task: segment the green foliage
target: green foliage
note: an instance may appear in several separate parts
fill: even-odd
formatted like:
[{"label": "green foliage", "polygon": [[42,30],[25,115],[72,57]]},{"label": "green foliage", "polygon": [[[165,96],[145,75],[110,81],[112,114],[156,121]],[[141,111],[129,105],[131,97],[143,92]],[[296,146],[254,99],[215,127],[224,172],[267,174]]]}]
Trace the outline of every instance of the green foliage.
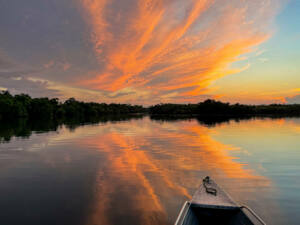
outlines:
[{"label": "green foliage", "polygon": [[93,117],[98,117],[106,115],[123,114],[142,113],[147,110],[141,106],[122,104],[88,103],[78,101],[73,98],[68,99],[64,103],[60,103],[57,98],[52,99],[46,98],[32,98],[26,94],[22,94],[13,96],[9,92],[5,91],[0,93],[0,119],[14,119],[18,118],[41,119],[57,119],[70,120],[74,119],[78,120],[88,120]]},{"label": "green foliage", "polygon": [[209,99],[203,102],[196,104],[160,104],[145,108],[142,106],[137,105],[96,103],[92,102],[87,103],[79,101],[73,98],[68,99],[64,103],[60,103],[57,98],[52,99],[46,98],[32,98],[26,94],[22,94],[13,96],[9,92],[5,91],[0,93],[0,119],[4,120],[7,119],[26,118],[31,119],[66,120],[89,121],[93,118],[102,117],[108,115],[124,115],[149,112],[152,115],[194,115],[217,116],[231,116],[260,115],[273,115],[300,116],[300,104],[288,105],[281,104],[263,105],[253,105],[231,104]]}]

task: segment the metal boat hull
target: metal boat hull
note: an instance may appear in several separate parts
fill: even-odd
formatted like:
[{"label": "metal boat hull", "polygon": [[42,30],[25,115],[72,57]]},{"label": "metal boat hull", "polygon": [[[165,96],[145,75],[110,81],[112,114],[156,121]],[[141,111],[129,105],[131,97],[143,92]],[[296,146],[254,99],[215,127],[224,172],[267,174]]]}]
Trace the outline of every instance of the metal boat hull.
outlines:
[{"label": "metal boat hull", "polygon": [[207,177],[203,181],[203,182],[195,193],[191,201],[186,202],[183,207],[176,221],[175,225],[196,225],[200,224],[207,225],[205,224],[214,225],[216,224],[221,225],[265,225],[261,218],[256,215],[252,210],[245,206],[240,206],[231,199],[229,195],[222,190],[215,182]]}]

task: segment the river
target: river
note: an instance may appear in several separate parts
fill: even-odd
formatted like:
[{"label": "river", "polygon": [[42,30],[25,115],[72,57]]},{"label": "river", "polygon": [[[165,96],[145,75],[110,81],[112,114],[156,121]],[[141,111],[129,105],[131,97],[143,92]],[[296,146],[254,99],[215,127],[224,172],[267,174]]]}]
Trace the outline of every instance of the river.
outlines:
[{"label": "river", "polygon": [[56,125],[42,128],[28,127],[23,124],[21,128],[0,125],[0,218],[1,224],[14,225],[52,225],[56,224],[69,225],[136,225],[143,224],[170,225],[174,223],[183,203],[191,197],[205,176],[209,175],[229,193],[238,203],[248,205],[269,224],[300,224],[300,118],[262,118],[242,120],[228,120],[214,122],[196,119],[167,120],[154,119],[143,117],[77,125]]}]

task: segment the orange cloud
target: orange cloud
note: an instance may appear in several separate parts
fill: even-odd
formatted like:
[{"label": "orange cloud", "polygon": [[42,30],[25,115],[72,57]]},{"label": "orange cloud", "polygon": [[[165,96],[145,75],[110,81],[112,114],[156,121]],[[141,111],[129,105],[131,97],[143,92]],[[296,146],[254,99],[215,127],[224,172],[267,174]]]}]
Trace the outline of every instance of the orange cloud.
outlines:
[{"label": "orange cloud", "polygon": [[239,69],[230,69],[230,64],[243,58],[238,57],[252,51],[252,47],[260,44],[271,36],[268,27],[276,9],[275,4],[278,0],[263,1],[259,0],[245,1],[235,0],[231,1],[195,0],[179,1],[145,0],[125,1],[87,0],[81,0],[85,13],[85,17],[91,28],[91,40],[94,44],[94,49],[99,61],[99,68],[98,75],[86,81],[81,81],[80,84],[90,88],[111,92],[115,92],[129,87],[136,90],[136,92],[147,90],[151,92],[149,98],[159,100],[161,96],[170,96],[174,99],[187,98],[196,99],[199,95],[207,93],[207,87],[216,79],[239,71]]}]

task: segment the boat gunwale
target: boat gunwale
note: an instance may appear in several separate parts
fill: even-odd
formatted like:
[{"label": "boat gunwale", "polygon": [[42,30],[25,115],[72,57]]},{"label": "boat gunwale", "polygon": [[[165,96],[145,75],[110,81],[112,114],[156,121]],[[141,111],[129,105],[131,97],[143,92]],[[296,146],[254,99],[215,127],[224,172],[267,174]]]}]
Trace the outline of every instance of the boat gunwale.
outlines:
[{"label": "boat gunwale", "polygon": [[182,207],[175,223],[175,225],[179,225],[183,224],[183,220],[184,221],[187,214],[191,207],[191,203],[190,201],[186,201]]}]

